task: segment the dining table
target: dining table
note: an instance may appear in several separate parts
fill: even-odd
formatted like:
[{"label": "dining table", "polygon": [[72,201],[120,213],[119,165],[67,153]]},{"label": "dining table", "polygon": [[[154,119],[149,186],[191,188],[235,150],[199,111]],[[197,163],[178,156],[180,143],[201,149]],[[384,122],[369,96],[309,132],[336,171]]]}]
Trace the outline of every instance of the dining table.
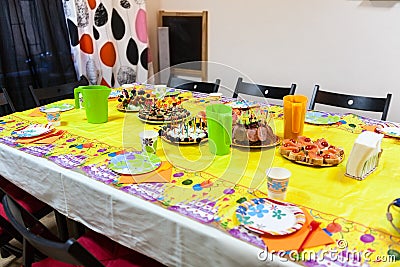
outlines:
[{"label": "dining table", "polygon": [[[32,109],[0,117],[0,174],[10,181],[71,219],[124,245],[169,266],[389,266],[400,260],[400,235],[386,218],[388,204],[399,196],[400,180],[400,138],[384,135],[381,146],[382,150],[377,168],[364,179],[359,180],[346,176],[347,159],[359,134],[365,131],[376,131],[383,127],[400,127],[399,123],[372,119],[350,113],[334,114],[340,118],[333,123],[305,123],[303,135],[313,140],[323,138],[332,145],[344,149],[344,160],[335,166],[313,166],[292,161],[282,156],[279,148],[284,136],[283,107],[269,104],[265,100],[260,105],[267,110],[270,117],[269,124],[280,141],[270,146],[255,148],[232,146],[228,154],[219,156],[211,153],[207,141],[189,145],[178,145],[158,137],[156,153],[160,167],[143,174],[121,174],[110,168],[110,164],[123,155],[139,153],[142,149],[139,134],[144,130],[159,131],[163,125],[139,119],[138,113],[121,110],[117,98],[111,96],[108,100],[108,122],[98,124],[88,123],[84,108],[75,108],[73,98],[52,103],[65,108],[61,113],[61,125],[56,127],[57,134],[47,138],[27,141],[15,135],[16,131],[30,125],[47,125],[46,117],[39,108]],[[265,205],[290,205],[301,210],[306,218],[301,235],[290,232],[274,235],[253,231],[244,224],[244,208],[250,203],[255,205],[255,216],[261,216]],[[283,167],[291,172],[285,203],[268,198],[266,170],[272,167]],[[210,99],[206,94],[182,91],[186,95],[182,105],[194,116],[217,102],[225,104],[236,100],[225,96],[220,100]],[[313,221],[318,222],[318,235],[301,253],[297,251],[309,231],[308,226]],[[394,224],[400,225],[400,208],[393,207]],[[275,218],[281,216],[274,211]]]}]

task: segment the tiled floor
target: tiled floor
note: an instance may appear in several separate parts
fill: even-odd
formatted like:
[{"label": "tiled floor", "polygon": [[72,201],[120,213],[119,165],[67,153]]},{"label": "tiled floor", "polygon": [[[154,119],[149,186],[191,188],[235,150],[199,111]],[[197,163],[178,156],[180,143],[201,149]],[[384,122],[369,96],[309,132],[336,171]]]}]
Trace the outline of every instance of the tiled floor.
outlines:
[{"label": "tiled floor", "polygon": [[[21,267],[22,262],[22,258],[15,258],[14,256],[10,256],[10,257],[4,259],[0,257],[0,267]],[[51,212],[50,214],[44,217],[41,221],[44,224],[51,230],[56,230],[56,225],[53,212],[52,214]],[[11,244],[18,246],[19,244],[19,242],[15,241],[16,242],[12,241],[13,243]]]}]

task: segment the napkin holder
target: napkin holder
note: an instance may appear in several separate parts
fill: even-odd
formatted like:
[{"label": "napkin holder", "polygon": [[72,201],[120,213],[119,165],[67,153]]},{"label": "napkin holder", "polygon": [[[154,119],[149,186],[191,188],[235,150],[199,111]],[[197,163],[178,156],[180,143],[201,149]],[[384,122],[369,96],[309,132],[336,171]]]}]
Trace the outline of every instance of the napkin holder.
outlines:
[{"label": "napkin holder", "polygon": [[346,169],[346,176],[359,180],[363,180],[370,174],[375,170],[379,163],[379,159],[382,153],[381,146],[381,142],[384,135],[368,131],[364,131],[356,139],[347,162]]}]

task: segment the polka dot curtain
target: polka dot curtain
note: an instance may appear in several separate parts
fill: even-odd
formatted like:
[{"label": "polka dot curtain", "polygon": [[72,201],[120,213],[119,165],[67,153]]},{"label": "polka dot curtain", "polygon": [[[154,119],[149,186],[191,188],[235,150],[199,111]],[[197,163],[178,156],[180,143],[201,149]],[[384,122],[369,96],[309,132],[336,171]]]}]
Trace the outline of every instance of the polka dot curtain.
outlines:
[{"label": "polka dot curtain", "polygon": [[123,84],[137,82],[145,82],[148,78],[150,63],[148,51],[148,41],[146,15],[145,4],[144,0],[64,0],[64,10],[67,22],[70,38],[72,53],[78,76],[85,75],[92,84],[100,84],[112,87],[117,87]]}]

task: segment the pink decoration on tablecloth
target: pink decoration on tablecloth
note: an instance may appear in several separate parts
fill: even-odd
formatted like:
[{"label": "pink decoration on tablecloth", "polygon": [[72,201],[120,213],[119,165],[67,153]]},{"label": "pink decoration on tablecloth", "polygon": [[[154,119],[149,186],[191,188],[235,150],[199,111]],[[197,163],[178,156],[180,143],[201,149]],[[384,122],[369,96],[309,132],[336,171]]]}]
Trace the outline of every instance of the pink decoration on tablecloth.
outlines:
[{"label": "pink decoration on tablecloth", "polygon": [[140,9],[137,14],[135,24],[137,38],[143,43],[147,43],[147,24],[146,11],[142,9]]}]

